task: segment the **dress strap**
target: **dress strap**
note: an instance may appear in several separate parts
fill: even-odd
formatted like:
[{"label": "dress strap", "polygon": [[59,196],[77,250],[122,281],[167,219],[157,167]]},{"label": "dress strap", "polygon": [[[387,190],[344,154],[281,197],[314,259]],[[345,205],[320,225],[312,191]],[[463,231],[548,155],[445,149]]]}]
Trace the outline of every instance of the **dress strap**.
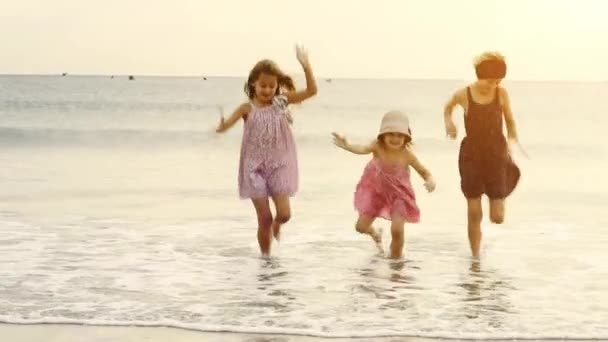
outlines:
[{"label": "dress strap", "polygon": [[279,108],[283,110],[287,110],[288,106],[288,100],[286,96],[282,94],[280,95],[278,95],[273,98],[273,104]]}]

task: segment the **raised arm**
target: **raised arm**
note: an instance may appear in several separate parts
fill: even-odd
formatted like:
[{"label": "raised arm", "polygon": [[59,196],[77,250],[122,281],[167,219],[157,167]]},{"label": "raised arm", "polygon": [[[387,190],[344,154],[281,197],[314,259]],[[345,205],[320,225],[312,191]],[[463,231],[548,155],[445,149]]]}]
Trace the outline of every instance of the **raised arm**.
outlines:
[{"label": "raised arm", "polygon": [[507,130],[508,139],[514,141],[518,141],[518,137],[517,132],[516,125],[511,108],[510,99],[508,93],[506,89],[501,87],[499,90],[500,99],[502,106],[504,118]]},{"label": "raised arm", "polygon": [[302,47],[298,46],[296,48],[296,54],[297,58],[301,65],[305,74],[306,80],[306,89],[299,91],[290,92],[285,94],[289,103],[299,103],[312,97],[317,94],[317,87],[316,83],[308,57],[308,53]]},{"label": "raised arm", "polygon": [[216,130],[217,133],[222,133],[226,131],[232,127],[237,121],[248,113],[251,109],[250,104],[248,103],[244,103],[237,108],[231,115],[228,119],[224,119],[223,115],[220,119],[220,122]]},{"label": "raised arm", "polygon": [[343,149],[352,153],[357,154],[363,155],[373,153],[376,149],[376,142],[371,143],[367,145],[361,145],[353,144],[349,143],[345,137],[337,133],[333,132],[332,134],[334,138],[334,144],[339,147]]}]

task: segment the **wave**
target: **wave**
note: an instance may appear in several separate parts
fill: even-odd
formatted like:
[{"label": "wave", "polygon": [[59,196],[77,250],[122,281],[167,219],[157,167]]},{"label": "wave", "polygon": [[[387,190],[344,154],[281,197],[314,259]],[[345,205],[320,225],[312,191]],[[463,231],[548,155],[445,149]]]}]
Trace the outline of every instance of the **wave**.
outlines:
[{"label": "wave", "polygon": [[202,111],[217,110],[218,104],[202,104],[182,102],[143,102],[131,101],[127,102],[109,101],[66,101],[35,101],[21,100],[17,101],[11,100],[1,102],[0,107],[5,111],[27,111],[38,110],[46,112],[62,112],[79,111],[112,112],[116,111],[125,112],[161,112],[166,113],[177,112],[197,112]]},{"label": "wave", "polygon": [[608,335],[558,334],[551,334],[519,333],[496,335],[489,333],[435,332],[398,332],[382,330],[357,332],[350,331],[346,332],[334,332],[318,331],[305,329],[261,327],[245,327],[226,325],[207,325],[195,323],[188,323],[170,320],[152,322],[148,321],[125,321],[97,320],[93,319],[87,320],[56,318],[32,319],[22,319],[18,318],[4,319],[0,318],[0,323],[20,325],[71,325],[105,327],[136,327],[159,328],[170,328],[210,333],[223,333],[269,335],[298,336],[318,338],[346,339],[355,338],[422,338],[446,340],[470,340],[493,341],[520,340],[569,341],[606,340]]},{"label": "wave", "polygon": [[203,143],[213,138],[211,132],[192,130],[152,130],[130,129],[106,129],[88,130],[68,129],[46,128],[14,128],[0,127],[0,145],[36,145],[47,144],[110,145],[136,143],[148,144],[169,143]]},{"label": "wave", "polygon": [[[239,105],[239,101],[222,103],[203,103],[160,101],[127,101],[123,102],[107,100],[54,100],[50,101],[38,100],[6,100],[0,102],[0,109],[7,111],[25,112],[40,111],[51,113],[74,112],[122,112],[126,113],[135,112],[159,112],[163,113],[182,112],[197,112],[222,111],[226,113],[233,110]],[[342,113],[346,115],[351,115],[355,113],[373,113],[379,115],[388,110],[397,108],[411,112],[419,112],[420,108],[408,106],[404,109],[402,104],[397,102],[389,104],[385,103],[381,104],[370,102],[359,101],[355,103],[338,103],[323,101],[319,101],[303,106],[297,104],[291,105],[295,109],[305,108],[309,111],[317,111]]]},{"label": "wave", "polygon": [[[0,127],[0,146],[20,147],[37,146],[89,146],[108,147],[124,145],[149,146],[177,145],[200,146],[211,144],[222,141],[240,144],[241,130],[236,129],[225,135],[217,135],[210,126],[205,130],[163,129],[73,129],[51,128],[24,128]],[[532,159],[536,156],[551,157],[576,157],[595,158],[605,155],[606,151],[605,147],[592,143],[565,144],[557,142],[538,141],[525,143],[525,148]],[[424,136],[415,136],[413,149],[420,152],[427,151],[457,153],[459,141],[449,141],[442,137]],[[327,133],[322,131],[294,132],[295,139],[299,147],[331,146],[332,139],[328,129]],[[350,135],[350,140],[358,142],[365,142],[370,140],[370,136],[358,135]]]},{"label": "wave", "polygon": [[[230,133],[231,137],[218,135],[210,128],[206,130],[154,129],[73,129],[51,128],[22,128],[0,127],[0,145],[40,145],[67,144],[90,145],[145,144],[177,144],[184,143],[198,145],[220,139],[235,139],[240,142],[240,133],[237,129]],[[331,145],[331,135],[327,132],[317,132],[313,133],[295,133],[295,138],[299,146],[314,145]],[[435,138],[418,138],[415,147],[431,147],[443,144],[443,139]],[[363,137],[352,136],[353,140],[362,141],[370,140]]]}]

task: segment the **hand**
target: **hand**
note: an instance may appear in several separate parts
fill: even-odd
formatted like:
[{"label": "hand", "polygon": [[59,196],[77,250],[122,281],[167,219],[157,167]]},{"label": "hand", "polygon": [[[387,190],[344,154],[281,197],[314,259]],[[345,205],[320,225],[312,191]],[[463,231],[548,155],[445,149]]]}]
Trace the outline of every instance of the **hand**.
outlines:
[{"label": "hand", "polygon": [[304,67],[309,65],[308,53],[304,47],[300,45],[296,45],[296,56],[301,65]]},{"label": "hand", "polygon": [[426,189],[429,193],[434,191],[436,187],[436,184],[433,178],[431,176],[424,184],[424,185]]},{"label": "hand", "polygon": [[332,132],[333,138],[334,136],[333,142],[335,145],[341,148],[346,149],[348,145],[348,143],[345,137],[335,132]]},{"label": "hand", "polygon": [[220,133],[223,132],[225,123],[224,115],[224,111],[222,106],[218,105],[217,108],[220,114],[220,122],[217,127],[216,129],[216,133]]},{"label": "hand", "polygon": [[223,132],[225,124],[225,120],[223,116],[221,116],[220,119],[220,121],[216,129],[216,133],[220,133]]},{"label": "hand", "polygon": [[445,128],[447,137],[448,137],[451,139],[456,139],[457,135],[457,129],[454,123],[451,119],[449,119],[445,121]]},{"label": "hand", "polygon": [[512,146],[516,144],[518,148],[520,153],[526,158],[529,159],[529,157],[527,153],[519,142],[517,138],[515,137],[509,137],[507,147],[509,155],[513,156],[513,150]]},{"label": "hand", "polygon": [[512,146],[517,143],[515,139],[509,138],[507,140],[507,152],[508,156],[513,156],[513,150]]}]

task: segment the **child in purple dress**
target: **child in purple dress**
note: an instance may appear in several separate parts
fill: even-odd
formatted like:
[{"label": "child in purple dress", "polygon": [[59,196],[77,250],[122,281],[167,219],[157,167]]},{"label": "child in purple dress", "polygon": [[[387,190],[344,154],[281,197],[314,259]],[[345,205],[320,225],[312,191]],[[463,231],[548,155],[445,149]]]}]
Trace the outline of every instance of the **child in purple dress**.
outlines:
[{"label": "child in purple dress", "polygon": [[[306,90],[296,92],[292,78],[282,72],[276,64],[269,60],[263,60],[257,63],[251,71],[244,89],[250,101],[239,106],[227,120],[222,117],[216,131],[221,133],[226,131],[242,118],[244,122],[244,129],[241,150],[238,181],[240,198],[251,199],[256,211],[258,222],[258,231],[257,236],[262,256],[269,256],[273,234],[278,241],[281,225],[287,222],[291,217],[290,198],[298,191],[298,169],[296,147],[290,127],[291,120],[288,105],[292,103],[300,103],[316,94],[317,87],[308,58],[307,52],[302,47],[296,47],[296,55],[304,71],[306,79]],[[274,219],[270,209],[269,197],[274,201],[276,212]],[[284,94],[281,90],[288,90]]]}]

